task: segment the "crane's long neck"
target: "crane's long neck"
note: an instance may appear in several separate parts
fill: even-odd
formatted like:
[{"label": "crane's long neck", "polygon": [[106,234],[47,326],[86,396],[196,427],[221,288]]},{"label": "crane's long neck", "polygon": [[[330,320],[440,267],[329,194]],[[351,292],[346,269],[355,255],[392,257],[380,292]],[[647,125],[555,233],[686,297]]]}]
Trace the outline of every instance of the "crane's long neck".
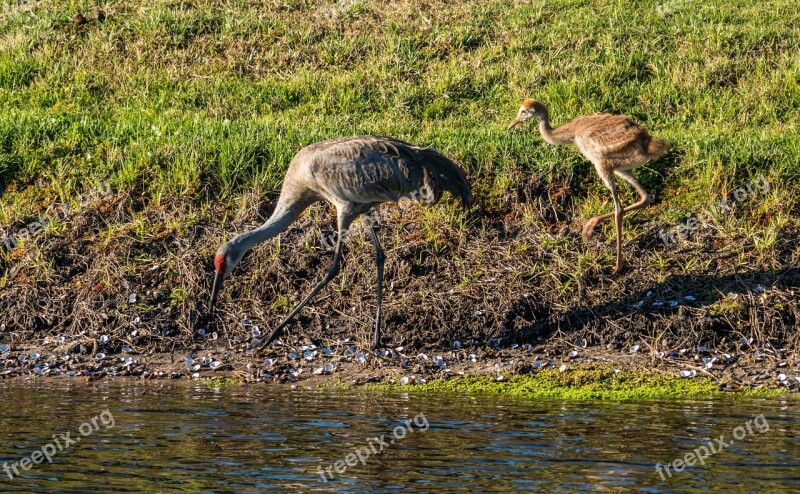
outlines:
[{"label": "crane's long neck", "polygon": [[542,115],[538,118],[539,124],[539,130],[541,135],[544,140],[550,144],[563,144],[556,136],[553,131],[554,129],[550,126],[549,114],[546,109],[545,109]]},{"label": "crane's long neck", "polygon": [[243,254],[255,246],[276,236],[285,230],[290,224],[294,222],[305,209],[310,205],[311,201],[287,200],[282,196],[279,199],[275,209],[269,219],[259,227],[239,235],[230,241],[233,247]]}]

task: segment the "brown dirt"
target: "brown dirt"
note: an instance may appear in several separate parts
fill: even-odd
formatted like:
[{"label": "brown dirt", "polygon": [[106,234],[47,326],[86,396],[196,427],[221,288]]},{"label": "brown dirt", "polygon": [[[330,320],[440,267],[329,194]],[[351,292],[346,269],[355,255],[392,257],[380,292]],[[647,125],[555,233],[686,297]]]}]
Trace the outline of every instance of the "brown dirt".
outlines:
[{"label": "brown dirt", "polygon": [[[268,355],[276,362],[269,371],[271,379],[294,379],[288,368],[304,368],[301,379],[334,358],[338,378],[358,379],[408,374],[439,376],[443,372],[526,372],[538,361],[560,366],[568,351],[579,350],[579,359],[672,369],[705,368],[703,358],[714,358],[711,375],[747,381],[747,375],[768,379],[785,369],[790,381],[798,373],[799,270],[798,230],[784,229],[768,254],[754,249],[747,238],[718,239],[711,230],[669,249],[659,241],[658,226],[644,215],[625,218],[634,233],[626,240],[628,268],[620,277],[609,277],[614,239],[602,228],[588,246],[580,238],[580,218],[567,223],[570,189],[529,180],[503,198],[501,210],[429,215],[416,208],[396,210],[383,220],[380,235],[387,253],[384,300],[384,342],[409,357],[405,369],[397,357],[382,358],[366,351],[371,341],[375,302],[374,252],[367,234],[360,229],[348,239],[343,271],[302,313]],[[332,208],[316,205],[279,239],[253,250],[226,283],[215,320],[205,317],[214,251],[223,238],[222,223],[228,237],[259,224],[271,208],[257,193],[242,196],[231,221],[223,222],[223,210],[207,211],[190,202],[147,205],[129,196],[94,204],[66,221],[61,230],[35,238],[0,261],[0,344],[12,345],[7,359],[26,352],[40,354],[40,363],[60,357],[63,369],[98,375],[191,374],[183,359],[210,355],[222,364],[218,371],[263,378],[263,359],[247,354],[254,327],[267,334],[325,271],[332,255],[322,247],[319,230],[333,231]],[[301,366],[285,356],[310,343],[334,353]],[[12,374],[33,372],[35,361],[12,365],[9,359],[0,371]],[[367,353],[368,364],[360,366],[346,348]],[[444,371],[432,362],[435,354],[445,357]],[[126,356],[137,360],[136,366],[119,362]],[[641,347],[634,356],[628,350],[633,344]],[[667,268],[653,267],[667,257]]]}]

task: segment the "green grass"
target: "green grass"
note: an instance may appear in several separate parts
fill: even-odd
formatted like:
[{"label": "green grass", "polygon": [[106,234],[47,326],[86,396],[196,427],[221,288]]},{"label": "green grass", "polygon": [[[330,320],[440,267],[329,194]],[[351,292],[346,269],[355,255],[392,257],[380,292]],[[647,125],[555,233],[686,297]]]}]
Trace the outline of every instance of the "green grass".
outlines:
[{"label": "green grass", "polygon": [[[0,19],[0,172],[13,193],[2,198],[0,224],[31,213],[35,205],[71,197],[107,177],[116,191],[129,191],[150,201],[186,196],[198,202],[228,200],[250,188],[270,193],[279,188],[286,165],[299,148],[314,141],[341,135],[368,133],[391,135],[440,148],[465,164],[479,187],[490,188],[514,166],[549,179],[590,171],[573,150],[545,146],[531,127],[522,132],[503,132],[523,97],[532,96],[548,103],[555,123],[583,114],[604,111],[625,112],[676,144],[669,166],[655,165],[642,173],[644,184],[670,203],[659,214],[672,222],[719,197],[719,192],[764,172],[777,188],[774,199],[763,208],[785,204],[785,191],[797,184],[800,149],[797,125],[800,115],[800,9],[790,0],[753,4],[750,0],[690,2],[663,19],[651,1],[546,1],[529,3],[490,1],[390,3],[356,1],[337,11],[333,3],[314,1],[111,2],[104,23],[92,20],[93,3],[43,1],[30,12]],[[584,214],[604,209],[607,193],[592,179],[579,182],[579,191],[590,198],[579,207]],[[79,10],[91,21],[80,28],[70,19]]]},{"label": "green grass", "polygon": [[[699,398],[733,394],[721,390],[718,383],[706,378],[685,379],[658,373],[630,370],[616,372],[611,369],[580,369],[563,372],[554,369],[539,371],[535,374],[510,376],[500,381],[490,376],[474,376],[430,381],[423,384],[405,385],[380,383],[364,385],[368,389],[411,392],[450,392],[486,394],[500,394],[538,399],[595,400],[631,400],[677,398]],[[735,395],[758,396],[778,396],[786,393],[777,389],[744,389]]]}]

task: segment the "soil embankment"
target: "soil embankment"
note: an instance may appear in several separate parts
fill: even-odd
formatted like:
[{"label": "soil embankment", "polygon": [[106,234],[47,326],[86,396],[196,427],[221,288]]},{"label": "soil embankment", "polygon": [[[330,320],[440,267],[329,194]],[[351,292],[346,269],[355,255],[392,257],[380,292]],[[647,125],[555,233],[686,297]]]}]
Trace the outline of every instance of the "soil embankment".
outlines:
[{"label": "soil embankment", "polygon": [[[743,384],[797,387],[800,272],[796,245],[800,232],[783,230],[768,257],[749,247],[747,238],[721,240],[711,232],[698,232],[691,240],[668,248],[658,239],[657,226],[638,225],[636,238],[625,239],[628,268],[620,277],[610,277],[613,237],[601,229],[589,245],[581,241],[579,220],[570,223],[549,212],[560,208],[551,191],[530,180],[525,192],[510,197],[505,211],[445,212],[420,224],[421,209],[395,210],[381,219],[381,237],[387,254],[384,301],[384,351],[370,351],[375,303],[375,268],[371,241],[361,228],[348,237],[343,272],[306,308],[277,345],[254,357],[251,347],[271,330],[324,272],[331,258],[322,235],[333,230],[333,216],[327,206],[315,206],[275,242],[256,248],[226,282],[214,321],[204,315],[212,273],[212,255],[224,235],[215,221],[199,218],[189,204],[132,207],[124,198],[102,199],[65,220],[62,228],[18,247],[0,267],[7,274],[0,289],[0,376],[69,374],[94,379],[117,376],[176,377],[235,375],[243,378],[284,382],[331,374],[334,382],[428,379],[461,374],[525,374],[543,368],[566,368],[598,364],[622,368],[649,368]],[[226,225],[228,237],[258,224],[269,210],[269,202],[244,196],[238,217]],[[533,215],[543,221],[525,221]]]}]

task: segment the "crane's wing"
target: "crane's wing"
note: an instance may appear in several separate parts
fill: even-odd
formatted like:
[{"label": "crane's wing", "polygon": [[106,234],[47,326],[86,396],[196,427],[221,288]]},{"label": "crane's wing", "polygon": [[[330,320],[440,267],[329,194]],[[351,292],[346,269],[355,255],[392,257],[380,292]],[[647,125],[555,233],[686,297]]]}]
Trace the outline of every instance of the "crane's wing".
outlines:
[{"label": "crane's wing", "polygon": [[399,140],[369,136],[363,136],[322,142],[316,144],[311,161],[310,170],[318,187],[328,199],[336,198],[343,201],[365,204],[375,204],[383,202],[396,202],[430,184],[432,178],[424,165],[425,158],[418,148]]},{"label": "crane's wing", "polygon": [[623,151],[631,145],[637,143],[644,132],[643,128],[624,115],[599,115],[596,117],[602,117],[593,122],[589,122],[575,138],[582,141],[581,147],[603,155],[607,155]]}]

